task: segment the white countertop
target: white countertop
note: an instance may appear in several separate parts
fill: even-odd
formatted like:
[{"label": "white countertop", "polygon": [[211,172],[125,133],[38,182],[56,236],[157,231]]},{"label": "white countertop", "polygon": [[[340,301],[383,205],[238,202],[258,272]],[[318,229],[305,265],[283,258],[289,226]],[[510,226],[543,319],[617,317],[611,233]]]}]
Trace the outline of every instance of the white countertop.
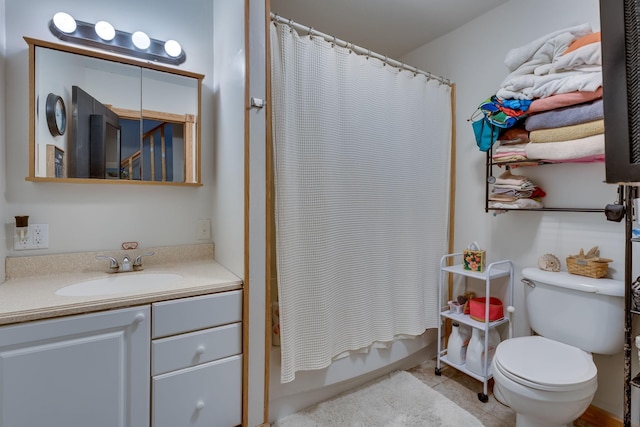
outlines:
[{"label": "white countertop", "polygon": [[112,275],[105,272],[95,272],[61,273],[43,276],[23,277],[10,279],[0,285],[0,325],[97,311],[131,306],[184,297],[202,295],[238,289],[242,289],[242,280],[213,260],[198,260],[200,261],[168,263],[159,266],[155,265],[147,266],[140,272],[114,273],[118,275],[131,275],[149,273],[174,273],[182,276],[181,281],[162,287],[155,287],[153,291],[140,291],[106,295],[74,297],[55,295],[58,289],[78,282]]}]

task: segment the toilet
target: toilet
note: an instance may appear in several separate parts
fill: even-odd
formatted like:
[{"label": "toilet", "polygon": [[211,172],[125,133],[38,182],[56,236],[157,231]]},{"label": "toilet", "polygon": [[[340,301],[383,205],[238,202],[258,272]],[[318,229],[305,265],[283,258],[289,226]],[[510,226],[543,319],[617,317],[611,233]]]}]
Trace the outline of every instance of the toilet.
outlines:
[{"label": "toilet", "polygon": [[613,355],[622,351],[624,342],[624,284],[620,281],[608,279],[594,279],[562,272],[551,272],[533,268],[526,268],[522,271],[526,312],[535,335],[508,339],[500,343],[496,349],[492,364],[494,383],[493,393],[497,400],[510,407],[516,414],[516,427],[552,427],[569,426],[589,407],[597,388],[597,370],[591,354]]}]

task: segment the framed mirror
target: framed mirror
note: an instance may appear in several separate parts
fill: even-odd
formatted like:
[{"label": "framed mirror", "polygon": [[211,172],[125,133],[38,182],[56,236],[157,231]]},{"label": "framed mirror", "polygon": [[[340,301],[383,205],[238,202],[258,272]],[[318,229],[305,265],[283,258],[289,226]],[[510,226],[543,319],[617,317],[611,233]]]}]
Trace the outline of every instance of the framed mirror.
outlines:
[{"label": "framed mirror", "polygon": [[47,181],[133,183],[172,185],[200,185],[200,122],[201,90],[203,75],[136,60],[24,37],[29,46],[30,98],[30,163],[28,181]]}]

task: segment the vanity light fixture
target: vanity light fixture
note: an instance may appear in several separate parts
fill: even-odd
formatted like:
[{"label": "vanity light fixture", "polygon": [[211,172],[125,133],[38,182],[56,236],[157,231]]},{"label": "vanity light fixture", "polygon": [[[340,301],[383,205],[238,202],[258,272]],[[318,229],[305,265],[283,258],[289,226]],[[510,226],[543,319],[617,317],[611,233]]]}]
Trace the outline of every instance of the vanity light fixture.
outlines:
[{"label": "vanity light fixture", "polygon": [[72,33],[76,31],[77,25],[75,19],[70,15],[64,12],[57,12],[53,17],[52,22],[58,30],[66,34]]},{"label": "vanity light fixture", "polygon": [[182,50],[181,46],[177,41],[173,40],[169,40],[165,42],[164,47],[165,51],[169,56],[174,57],[179,57],[182,52]]},{"label": "vanity light fixture", "polygon": [[57,12],[49,23],[49,30],[58,38],[65,41],[81,44],[97,48],[144,59],[178,65],[186,61],[186,54],[178,42],[174,40],[162,41],[151,38],[145,33],[141,31],[135,31],[133,34],[115,29],[108,21],[98,21],[95,25],[90,23],[76,20],[66,12]]},{"label": "vanity light fixture", "polygon": [[115,28],[109,22],[105,21],[98,21],[95,25],[95,32],[102,40],[106,41],[110,41],[114,39],[115,35]]},{"label": "vanity light fixture", "polygon": [[147,34],[141,31],[137,31],[132,34],[131,39],[135,47],[141,50],[145,50],[148,49],[151,44],[151,40]]}]

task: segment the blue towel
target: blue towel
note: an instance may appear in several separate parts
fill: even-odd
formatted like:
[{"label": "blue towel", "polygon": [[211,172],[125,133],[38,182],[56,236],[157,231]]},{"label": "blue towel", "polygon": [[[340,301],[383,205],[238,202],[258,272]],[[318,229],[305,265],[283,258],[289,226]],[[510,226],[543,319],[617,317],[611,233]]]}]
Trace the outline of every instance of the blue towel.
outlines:
[{"label": "blue towel", "polygon": [[604,119],[603,99],[599,99],[592,102],[543,112],[538,114],[534,114],[526,118],[525,123],[526,130],[531,131],[542,129],[549,129],[579,124]]}]

